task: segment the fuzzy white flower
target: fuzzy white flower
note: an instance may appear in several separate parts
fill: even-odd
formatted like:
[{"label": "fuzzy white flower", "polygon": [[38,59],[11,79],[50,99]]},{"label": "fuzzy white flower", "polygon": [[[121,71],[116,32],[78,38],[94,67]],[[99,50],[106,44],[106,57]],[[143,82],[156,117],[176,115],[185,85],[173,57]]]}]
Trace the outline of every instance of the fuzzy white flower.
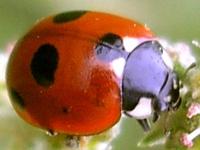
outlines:
[{"label": "fuzzy white flower", "polygon": [[[193,145],[193,140],[196,138],[200,135],[200,127],[196,128],[195,130],[190,133],[183,133],[180,138],[180,142],[185,146],[189,148],[191,148]],[[190,119],[195,116],[200,114],[200,104],[198,103],[192,103],[188,109],[187,116]]]},{"label": "fuzzy white flower", "polygon": [[178,60],[178,61],[183,67],[187,69],[187,68],[191,66],[191,64],[195,63],[196,61],[196,60],[189,45],[183,42],[179,42],[174,44],[168,43],[170,42],[166,40],[161,38],[162,39],[159,39],[160,42],[165,49],[172,59],[177,60]]}]

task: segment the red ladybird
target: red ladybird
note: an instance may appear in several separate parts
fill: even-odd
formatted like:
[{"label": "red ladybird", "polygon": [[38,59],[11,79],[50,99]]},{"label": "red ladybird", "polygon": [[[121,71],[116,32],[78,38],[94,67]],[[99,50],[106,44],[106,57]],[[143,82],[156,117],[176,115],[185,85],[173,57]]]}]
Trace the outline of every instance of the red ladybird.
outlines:
[{"label": "red ladybird", "polygon": [[[43,128],[43,129],[73,135],[88,135],[100,133],[114,125],[120,119],[122,107],[122,87],[121,89],[123,69],[126,59],[116,59],[120,56],[127,57],[130,49],[134,49],[135,45],[145,40],[151,40],[153,36],[150,30],[137,22],[113,15],[104,13],[87,11],[73,11],[49,17],[36,24],[16,45],[10,57],[7,69],[7,87],[14,107],[18,114],[25,120],[33,125]],[[132,43],[126,43],[129,39]],[[105,55],[111,53],[113,55]]]}]

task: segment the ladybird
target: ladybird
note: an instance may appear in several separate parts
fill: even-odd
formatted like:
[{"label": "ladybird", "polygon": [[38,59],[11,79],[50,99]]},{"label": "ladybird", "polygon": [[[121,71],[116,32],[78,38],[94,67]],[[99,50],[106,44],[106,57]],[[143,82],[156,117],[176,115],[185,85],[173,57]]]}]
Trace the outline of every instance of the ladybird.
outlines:
[{"label": "ladybird", "polygon": [[71,11],[48,17],[39,22],[23,37],[17,43],[9,59],[6,79],[8,92],[13,106],[17,113],[26,121],[33,125],[52,132],[64,133],[70,135],[91,135],[100,133],[110,128],[119,121],[122,112],[129,116],[137,119],[146,131],[149,127],[147,121],[148,117],[153,114],[159,117],[159,113],[177,107],[179,102],[179,88],[177,75],[167,66],[162,57],[163,49],[161,45],[155,38],[153,34],[147,27],[132,20],[106,13],[89,11]]}]

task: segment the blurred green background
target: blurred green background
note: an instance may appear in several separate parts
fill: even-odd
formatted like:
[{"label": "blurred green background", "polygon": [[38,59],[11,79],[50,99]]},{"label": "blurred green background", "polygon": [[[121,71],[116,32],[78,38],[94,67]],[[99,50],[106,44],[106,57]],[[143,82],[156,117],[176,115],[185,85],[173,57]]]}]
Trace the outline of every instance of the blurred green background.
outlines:
[{"label": "blurred green background", "polygon": [[[159,0],[107,0],[0,0],[0,49],[3,50],[9,42],[15,41],[21,37],[36,21],[42,17],[65,11],[82,9],[108,12],[136,20],[144,24],[147,24],[155,33],[157,35],[173,42],[184,41],[196,51],[198,51],[198,48],[192,45],[192,40],[200,41],[200,1],[194,0],[167,0],[169,1]],[[0,102],[0,109],[5,109],[4,113],[0,112],[0,150],[16,148],[20,150],[28,149],[19,143],[23,140],[32,140],[34,139],[27,136],[34,136],[38,133],[37,129],[33,128],[26,124],[16,116],[10,105],[2,107],[3,103],[4,102]],[[143,135],[143,132],[135,120],[126,118],[121,125],[121,133],[113,142],[113,150],[142,150],[141,148],[137,148],[137,141],[139,141]],[[31,150],[41,149],[41,147],[36,148],[30,144]],[[9,145],[12,144],[12,140],[19,144],[19,145]],[[156,147],[151,150],[161,150],[161,147]],[[41,133],[41,137],[46,136]],[[5,89],[0,88],[1,92]],[[19,133],[19,131],[23,131],[23,133]],[[0,100],[2,101],[2,95]],[[146,149],[150,150],[150,148],[146,148]],[[6,115],[10,118],[5,117]],[[31,135],[26,135],[31,133]],[[18,136],[23,136],[22,138]]]}]

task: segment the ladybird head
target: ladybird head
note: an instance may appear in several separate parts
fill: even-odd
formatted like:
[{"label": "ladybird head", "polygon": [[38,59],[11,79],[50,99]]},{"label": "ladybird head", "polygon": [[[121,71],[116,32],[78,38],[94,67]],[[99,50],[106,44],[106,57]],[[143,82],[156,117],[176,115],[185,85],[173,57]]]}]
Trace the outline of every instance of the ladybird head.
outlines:
[{"label": "ladybird head", "polygon": [[179,90],[179,81],[177,76],[170,67],[167,66],[162,56],[164,49],[159,42],[155,41],[147,41],[142,43],[138,46],[128,55],[124,69],[123,77],[122,82],[122,89],[123,109],[129,116],[134,117],[139,120],[148,118],[153,113],[159,116],[160,112],[175,109],[180,105]]},{"label": "ladybird head", "polygon": [[[136,47],[131,51],[126,51],[123,45],[122,39],[118,36],[114,34],[108,33],[99,41],[103,41],[96,47],[96,54],[97,58],[104,62],[108,62],[111,64],[116,60],[118,61],[122,57],[125,61],[121,72],[122,80],[121,84],[122,86],[122,99],[123,109],[128,116],[134,117],[137,119],[143,119],[148,117],[153,113],[158,115],[163,111],[175,110],[179,106],[181,101],[179,97],[179,80],[176,74],[173,70],[172,64],[169,57],[162,46],[159,42],[154,40],[150,41],[143,41]],[[115,71],[116,66],[112,67],[116,75],[118,71]],[[120,67],[118,64],[117,66],[118,70]]]}]

